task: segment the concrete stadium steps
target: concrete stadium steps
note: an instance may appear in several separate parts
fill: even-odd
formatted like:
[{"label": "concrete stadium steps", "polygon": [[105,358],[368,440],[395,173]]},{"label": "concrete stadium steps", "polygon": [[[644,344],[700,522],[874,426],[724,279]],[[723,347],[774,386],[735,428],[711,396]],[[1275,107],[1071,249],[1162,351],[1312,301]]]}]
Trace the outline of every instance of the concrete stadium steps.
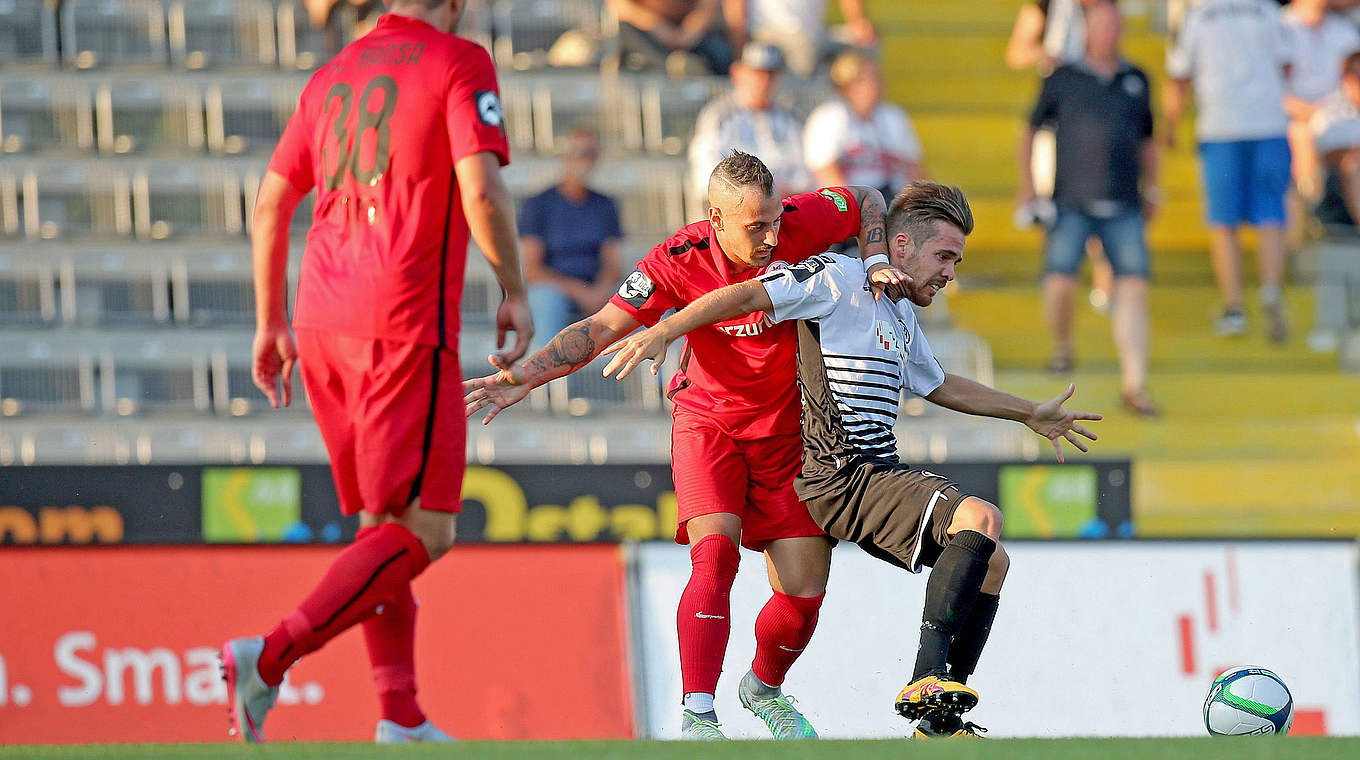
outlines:
[{"label": "concrete stadium steps", "polygon": [[1313,319],[1310,292],[1293,288],[1287,296],[1295,336],[1283,347],[1267,343],[1251,306],[1252,328],[1248,335],[1230,340],[1213,336],[1210,321],[1217,307],[1217,292],[1210,286],[1157,286],[1152,290],[1153,339],[1150,387],[1164,414],[1156,420],[1137,419],[1120,407],[1118,373],[1107,320],[1081,305],[1077,313],[1075,373],[1056,377],[1041,370],[1052,348],[1041,318],[1039,287],[964,288],[949,297],[954,323],[991,341],[999,388],[1033,399],[1051,398],[1071,381],[1078,385],[1073,407],[1103,413],[1106,419],[1091,425],[1100,437],[1092,452],[1134,459],[1135,523],[1140,535],[1172,536],[1277,535],[1354,535],[1360,532],[1360,511],[1355,510],[1355,494],[1360,492],[1360,377],[1340,374],[1331,355],[1308,352],[1303,339]]}]

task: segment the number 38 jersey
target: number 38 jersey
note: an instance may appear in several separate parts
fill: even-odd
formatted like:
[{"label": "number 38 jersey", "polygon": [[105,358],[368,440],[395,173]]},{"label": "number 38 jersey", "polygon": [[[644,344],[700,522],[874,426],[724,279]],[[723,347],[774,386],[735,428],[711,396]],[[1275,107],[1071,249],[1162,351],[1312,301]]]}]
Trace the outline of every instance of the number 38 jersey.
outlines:
[{"label": "number 38 jersey", "polygon": [[495,72],[487,52],[479,46],[414,19],[386,13],[371,33],[348,46],[311,78],[268,166],[302,192],[317,189],[314,217],[308,235],[293,325],[358,336],[456,348],[468,234],[453,167],[456,160],[483,151],[493,153],[504,166],[509,158]]}]

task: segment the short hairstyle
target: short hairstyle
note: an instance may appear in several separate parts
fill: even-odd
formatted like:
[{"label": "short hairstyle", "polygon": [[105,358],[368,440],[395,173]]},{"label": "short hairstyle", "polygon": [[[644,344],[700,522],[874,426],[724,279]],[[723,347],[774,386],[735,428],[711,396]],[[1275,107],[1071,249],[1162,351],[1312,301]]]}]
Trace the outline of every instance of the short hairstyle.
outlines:
[{"label": "short hairstyle", "polygon": [[890,238],[901,232],[905,232],[911,237],[914,247],[919,249],[922,244],[936,235],[936,221],[947,222],[959,228],[966,237],[974,228],[974,218],[965,194],[958,187],[932,182],[914,182],[903,188],[892,200],[887,213],[887,230]]},{"label": "short hairstyle", "polygon": [[1351,76],[1360,77],[1360,50],[1356,50],[1348,55],[1344,60],[1341,70],[1342,76]]},{"label": "short hairstyle", "polygon": [[876,64],[876,60],[864,51],[858,49],[850,48],[837,55],[831,64],[829,75],[832,82],[837,88],[842,89],[859,77],[865,68]]},{"label": "short hairstyle", "polygon": [[759,188],[763,197],[773,196],[775,185],[772,173],[758,157],[738,150],[733,150],[721,160],[710,175],[710,194],[715,183],[724,185],[734,191],[750,188]]}]

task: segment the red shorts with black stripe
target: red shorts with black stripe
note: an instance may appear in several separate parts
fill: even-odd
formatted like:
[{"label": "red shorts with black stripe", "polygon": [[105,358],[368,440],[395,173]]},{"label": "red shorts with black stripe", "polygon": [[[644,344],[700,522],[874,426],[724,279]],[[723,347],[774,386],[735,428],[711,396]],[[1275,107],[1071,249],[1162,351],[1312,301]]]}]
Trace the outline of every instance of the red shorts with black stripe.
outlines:
[{"label": "red shorts with black stripe", "polygon": [[778,539],[825,535],[793,491],[793,482],[800,469],[802,453],[801,435],[797,433],[747,440],[736,440],[707,417],[676,410],[672,431],[672,470],[678,509],[677,543],[688,544],[687,520],[707,514],[731,512],[742,519],[742,546],[755,551],[763,551],[770,542]]},{"label": "red shorts with black stripe", "polygon": [[461,511],[461,489],[466,459],[466,421],[457,351],[397,341],[356,337],[309,329],[296,329],[301,373],[312,411],[326,445],[342,513],[402,514],[417,497],[423,509],[453,513]]}]

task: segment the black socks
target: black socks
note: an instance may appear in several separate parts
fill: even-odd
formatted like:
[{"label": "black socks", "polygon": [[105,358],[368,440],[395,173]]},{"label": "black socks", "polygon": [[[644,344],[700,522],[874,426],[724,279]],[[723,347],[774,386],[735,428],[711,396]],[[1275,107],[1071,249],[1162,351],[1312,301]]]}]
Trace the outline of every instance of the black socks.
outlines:
[{"label": "black socks", "polygon": [[927,583],[918,653],[912,681],[930,674],[944,675],[952,643],[956,635],[962,633],[979,596],[982,583],[986,575],[990,558],[996,547],[996,542],[982,533],[970,530],[959,531],[944,548],[934,565]]}]

